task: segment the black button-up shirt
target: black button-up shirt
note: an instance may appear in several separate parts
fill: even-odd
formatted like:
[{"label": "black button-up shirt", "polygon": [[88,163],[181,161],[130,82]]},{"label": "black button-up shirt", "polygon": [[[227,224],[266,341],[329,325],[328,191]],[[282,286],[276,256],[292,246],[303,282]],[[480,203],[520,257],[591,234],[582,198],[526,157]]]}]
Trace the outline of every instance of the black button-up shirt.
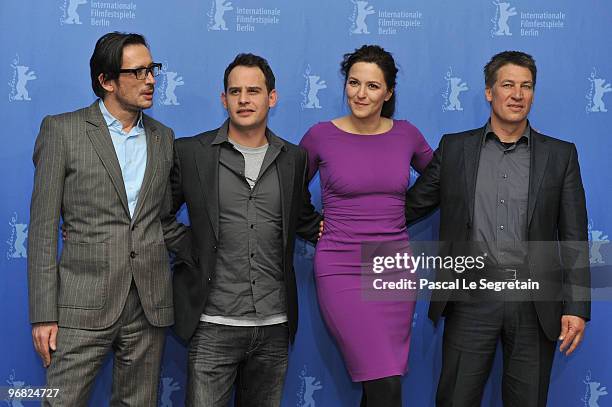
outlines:
[{"label": "black button-up shirt", "polygon": [[219,173],[219,240],[216,266],[212,284],[204,314],[213,316],[263,318],[286,313],[286,303],[282,262],[282,214],[279,178],[275,161],[282,148],[282,142],[268,130],[267,135],[269,145],[258,175],[252,188],[245,176],[245,157],[228,141],[227,126],[223,126],[213,144],[220,144]]},{"label": "black button-up shirt", "polygon": [[509,266],[525,264],[527,256],[527,220],[530,156],[529,140],[531,127],[527,124],[525,131],[516,143],[503,143],[493,131],[488,123],[483,135],[476,183],[474,209],[474,226],[472,239],[480,250],[487,254],[487,263],[496,266]]}]

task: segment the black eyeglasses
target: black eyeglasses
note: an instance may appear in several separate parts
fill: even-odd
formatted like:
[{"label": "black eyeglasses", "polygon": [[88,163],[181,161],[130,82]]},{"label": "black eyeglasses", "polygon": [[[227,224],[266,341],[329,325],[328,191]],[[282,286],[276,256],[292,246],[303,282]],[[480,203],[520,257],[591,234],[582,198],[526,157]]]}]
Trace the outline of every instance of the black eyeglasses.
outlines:
[{"label": "black eyeglasses", "polygon": [[147,77],[150,72],[154,78],[159,75],[162,67],[162,63],[153,63],[147,67],[127,69],[120,69],[118,73],[131,73],[139,80],[143,80]]}]

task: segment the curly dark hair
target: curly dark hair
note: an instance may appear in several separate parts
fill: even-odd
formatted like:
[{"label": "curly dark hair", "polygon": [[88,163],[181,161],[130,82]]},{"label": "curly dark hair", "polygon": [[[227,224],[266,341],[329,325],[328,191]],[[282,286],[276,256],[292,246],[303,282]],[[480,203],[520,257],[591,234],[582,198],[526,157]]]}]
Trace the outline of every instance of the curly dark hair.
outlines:
[{"label": "curly dark hair", "polygon": [[391,98],[383,103],[381,117],[391,118],[395,111],[395,106],[396,96],[394,91],[396,84],[396,79],[398,70],[393,57],[390,53],[383,48],[377,45],[364,45],[350,53],[345,54],[341,63],[341,72],[344,76],[345,80],[345,87],[348,78],[348,74],[351,68],[355,63],[360,62],[375,63],[382,71],[386,85],[389,91],[393,91]]}]

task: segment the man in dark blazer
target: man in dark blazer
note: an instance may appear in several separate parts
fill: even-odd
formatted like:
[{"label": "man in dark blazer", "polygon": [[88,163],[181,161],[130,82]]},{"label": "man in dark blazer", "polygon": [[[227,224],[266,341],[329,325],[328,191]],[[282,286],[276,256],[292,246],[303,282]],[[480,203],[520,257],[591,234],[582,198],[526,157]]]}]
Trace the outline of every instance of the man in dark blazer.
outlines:
[{"label": "man in dark blazer", "polygon": [[297,292],[293,264],[294,239],[296,234],[314,243],[317,238],[321,218],[311,205],[307,182],[307,155],[304,150],[276,136],[267,126],[268,111],[277,101],[274,76],[266,60],[253,54],[239,54],[226,70],[221,100],[230,117],[220,128],[193,137],[176,140],[172,184],[175,212],[186,202],[191,224],[191,256],[178,256],[174,272],[175,330],[180,337],[189,342],[188,383],[186,403],[191,406],[226,406],[236,382],[236,398],[240,406],[279,406],[287,365],[289,341],[293,341],[297,327]]},{"label": "man in dark blazer", "polygon": [[[83,406],[87,404],[94,379],[109,352],[114,351],[112,405],[157,406],[157,390],[166,326],[173,325],[173,308],[169,260],[164,239],[171,247],[179,242],[184,231],[173,218],[161,219],[164,204],[170,204],[169,174],[172,164],[174,135],[172,130],[141,112],[152,105],[155,79],[161,65],[153,63],[146,41],[140,34],[115,33],[104,34],[97,42],[90,62],[92,87],[99,99],[90,106],[73,112],[45,117],[34,150],[35,173],[31,209],[28,252],[29,309],[34,344],[47,370],[47,387],[60,389],[57,396],[46,400],[43,405]],[[61,258],[58,262],[58,229],[61,218],[64,237]]]},{"label": "man in dark blazer", "polygon": [[[428,315],[436,323],[442,315],[446,316],[443,345],[443,365],[436,398],[438,406],[479,406],[493,360],[497,344],[501,338],[504,359],[502,393],[505,406],[545,406],[556,340],[561,340],[560,350],[570,355],[582,340],[586,322],[590,317],[590,281],[585,197],[581,179],[576,149],[573,144],[543,135],[531,128],[527,118],[533,99],[536,80],[536,66],[532,57],[522,52],[507,51],[495,55],[485,67],[485,95],[491,106],[490,119],[484,127],[456,134],[444,135],[431,163],[406,196],[406,219],[411,222],[440,207],[440,256],[482,255],[486,259],[484,269],[466,271],[466,279],[478,281],[483,278],[490,282],[539,282],[539,289],[528,291],[507,290],[500,292],[475,289],[468,294],[438,290],[433,291]],[[457,277],[451,270],[437,270],[437,280],[453,280]]]}]

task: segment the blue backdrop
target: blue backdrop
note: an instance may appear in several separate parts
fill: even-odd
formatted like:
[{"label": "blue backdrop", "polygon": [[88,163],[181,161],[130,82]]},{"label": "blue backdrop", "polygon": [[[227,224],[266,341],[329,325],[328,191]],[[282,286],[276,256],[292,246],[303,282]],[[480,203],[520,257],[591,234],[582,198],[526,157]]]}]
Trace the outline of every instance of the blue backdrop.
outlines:
[{"label": "blue backdrop", "polygon": [[[490,110],[484,98],[482,67],[495,52],[508,49],[524,50],[536,58],[539,71],[535,102],[530,116],[532,125],[540,131],[576,143],[587,195],[593,271],[612,261],[608,234],[612,231],[610,211],[612,176],[609,165],[612,142],[612,48],[612,3],[605,0],[507,0],[432,1],[428,0],[312,0],[308,1],[258,0],[103,0],[5,0],[0,3],[0,77],[6,84],[1,102],[0,174],[4,191],[0,206],[1,269],[0,292],[0,387],[34,387],[44,385],[44,371],[32,345],[27,313],[26,251],[33,169],[31,155],[40,123],[44,115],[76,110],[95,99],[90,87],[88,62],[97,37],[112,30],[139,32],[148,38],[155,61],[164,63],[164,72],[158,79],[154,106],[148,113],[173,128],[179,138],[217,127],[226,117],[220,102],[223,70],[238,52],[252,52],[266,56],[276,74],[279,104],[271,113],[270,125],[280,136],[297,143],[310,125],[345,114],[342,79],[338,71],[341,55],[365,43],[379,44],[393,53],[399,65],[397,118],[408,119],[420,129],[434,148],[442,134],[482,126]],[[338,350],[320,318],[312,274],[313,248],[298,241],[296,261],[300,299],[300,328],[291,354],[283,405],[301,407],[358,405],[360,387],[350,382]],[[603,288],[593,305],[593,319],[582,347],[570,358],[556,355],[549,398],[551,406],[612,406],[605,386],[612,384],[610,336],[612,307]],[[441,329],[434,329],[426,317],[426,303],[419,303],[415,314],[409,372],[403,380],[406,406],[432,406],[440,365]],[[186,351],[173,335],[169,333],[163,364],[160,388],[162,406],[182,406],[185,392]],[[107,405],[110,392],[110,363],[106,364],[95,386],[91,405]],[[483,405],[500,406],[500,363],[498,358]],[[436,239],[436,217],[411,229],[414,239]],[[317,180],[311,185],[315,201],[321,200]],[[7,400],[5,404],[18,406],[20,402]]]}]

